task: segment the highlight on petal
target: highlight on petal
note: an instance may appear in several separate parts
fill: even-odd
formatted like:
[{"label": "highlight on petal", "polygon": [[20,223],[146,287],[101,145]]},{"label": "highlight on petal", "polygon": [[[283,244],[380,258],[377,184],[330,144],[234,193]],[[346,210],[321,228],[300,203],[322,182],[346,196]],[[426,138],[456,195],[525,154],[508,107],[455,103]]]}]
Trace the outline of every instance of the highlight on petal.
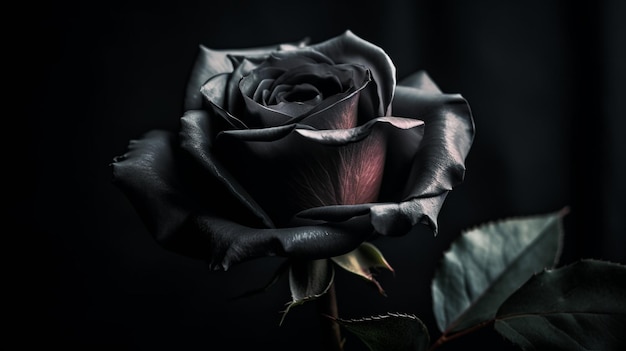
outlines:
[{"label": "highlight on petal", "polygon": [[440,194],[433,194],[422,197],[416,197],[399,203],[383,204],[375,204],[370,208],[372,224],[377,232],[383,235],[392,236],[397,236],[407,234],[416,224],[423,224],[429,227],[436,236],[438,232],[437,217],[448,192],[444,192]]},{"label": "highlight on petal", "polygon": [[396,128],[401,129],[409,129],[423,126],[424,122],[420,120],[414,119],[395,117],[380,117],[370,121],[364,125],[348,129],[343,129],[321,130],[305,128],[296,128],[295,131],[307,139],[314,140],[321,143],[329,145],[340,145],[361,140],[370,134],[375,126],[380,123],[387,123]]},{"label": "highlight on petal", "polygon": [[[310,168],[305,168],[294,178],[300,180],[295,184],[307,186],[303,189],[298,188],[294,191],[305,204],[305,208],[334,205],[352,205],[377,202],[384,174],[388,135],[383,129],[418,129],[423,126],[423,122],[418,120],[387,117],[381,117],[359,127],[346,130],[324,130],[302,129],[296,128],[296,132],[307,139],[325,145],[342,147],[336,153],[338,157],[333,162],[323,165],[312,163]],[[318,167],[325,170],[330,177],[315,171]],[[416,139],[422,134],[417,131]],[[318,189],[313,191],[307,189]]]},{"label": "highlight on petal", "polygon": [[369,137],[358,143],[353,143],[346,145],[340,153],[339,166],[337,170],[338,178],[336,186],[339,191],[339,204],[355,204],[375,202],[378,198],[383,177],[383,172],[385,165],[385,160],[386,148],[385,139],[382,133],[372,133]]},{"label": "highlight on petal", "polygon": [[229,81],[229,73],[221,73],[213,76],[206,81],[200,88],[200,92],[205,99],[209,102],[223,109],[225,108],[225,93],[228,81]]}]

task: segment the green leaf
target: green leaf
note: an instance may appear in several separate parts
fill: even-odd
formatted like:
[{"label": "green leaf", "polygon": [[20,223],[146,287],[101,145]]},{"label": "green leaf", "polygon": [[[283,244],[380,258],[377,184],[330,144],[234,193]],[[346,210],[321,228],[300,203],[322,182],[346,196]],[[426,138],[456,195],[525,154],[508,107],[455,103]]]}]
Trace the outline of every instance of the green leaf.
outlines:
[{"label": "green leaf", "polygon": [[435,274],[432,286],[433,308],[439,329],[445,334],[454,333],[493,319],[500,304],[535,273],[553,266],[558,260],[562,244],[562,217],[567,211],[563,210],[558,212],[542,215],[514,218],[486,224],[463,233],[452,245]]},{"label": "green leaf", "polygon": [[368,346],[371,351],[420,351],[427,350],[429,345],[430,339],[428,331],[422,321],[413,315],[393,313],[388,313],[385,315],[375,316],[358,319],[347,320],[335,319],[339,324],[355,335]]},{"label": "green leaf", "polygon": [[328,259],[321,259],[317,260],[309,260],[303,261],[293,260],[289,268],[289,283],[292,297],[292,301],[288,303],[280,322],[281,325],[289,310],[293,307],[318,298],[327,292],[333,283],[334,277],[334,270],[333,266]]},{"label": "green leaf", "polygon": [[346,254],[331,258],[337,265],[346,270],[360,276],[374,284],[382,295],[387,296],[379,283],[373,276],[372,269],[383,268],[393,272],[393,268],[388,263],[378,248],[372,244],[367,242],[364,242],[356,249]]},{"label": "green leaf", "polygon": [[497,312],[495,329],[501,334],[526,350],[626,350],[626,266],[595,260],[582,260],[568,266],[557,269],[544,271],[534,276],[506,300]]}]

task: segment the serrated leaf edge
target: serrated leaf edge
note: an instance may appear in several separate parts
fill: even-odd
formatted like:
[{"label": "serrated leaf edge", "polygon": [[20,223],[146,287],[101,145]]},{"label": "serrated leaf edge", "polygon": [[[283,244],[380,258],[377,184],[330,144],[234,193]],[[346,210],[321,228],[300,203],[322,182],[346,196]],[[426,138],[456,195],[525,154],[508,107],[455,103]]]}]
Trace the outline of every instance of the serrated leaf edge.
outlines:
[{"label": "serrated leaf edge", "polygon": [[347,324],[354,323],[369,321],[373,321],[380,320],[392,317],[408,318],[409,319],[420,321],[418,317],[412,314],[396,312],[388,312],[383,315],[377,315],[365,317],[349,319],[336,318],[328,316],[338,322]]},{"label": "serrated leaf edge", "polygon": [[[455,244],[458,240],[472,231],[479,230],[506,222],[511,221],[516,221],[541,217],[555,216],[561,219],[570,212],[567,206],[557,211],[545,213],[534,214],[514,216],[505,217],[497,220],[491,220],[468,228],[462,231],[461,234],[457,239],[453,241],[449,248],[444,253],[440,261],[439,266],[443,264],[446,255],[453,250]],[[474,300],[469,306],[450,323],[442,333],[445,334],[451,330],[457,325],[459,320],[470,310],[471,306],[476,305]],[[564,235],[563,230],[561,230],[559,236],[559,245],[558,245],[554,263],[556,265],[561,255],[563,247],[563,237]],[[524,252],[531,246],[535,244],[536,240],[535,240],[521,252]],[[501,274],[493,281],[497,281],[503,275]],[[479,296],[483,296],[487,289]],[[516,260],[521,256],[517,255]],[[531,279],[532,275],[527,278]],[[560,223],[561,228],[562,229],[562,223]],[[539,271],[534,274],[540,273]]]}]

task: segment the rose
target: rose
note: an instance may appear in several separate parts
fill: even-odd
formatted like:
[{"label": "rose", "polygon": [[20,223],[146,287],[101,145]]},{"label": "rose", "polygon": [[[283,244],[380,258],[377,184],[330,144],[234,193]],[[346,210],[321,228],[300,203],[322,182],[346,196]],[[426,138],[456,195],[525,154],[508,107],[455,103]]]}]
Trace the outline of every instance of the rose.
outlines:
[{"label": "rose", "polygon": [[395,67],[384,50],[348,32],[312,46],[304,42],[255,49],[218,51],[201,47],[189,79],[179,133],[153,131],[130,143],[128,152],[112,161],[113,181],[126,194],[157,241],[166,248],[182,254],[207,260],[214,269],[226,269],[236,263],[264,256],[279,256],[308,259],[327,258],[344,254],[375,237],[404,235],[419,223],[427,224],[436,234],[438,214],[449,191],[463,180],[465,158],[473,141],[474,125],[468,104],[461,95],[442,93],[424,72],[417,72],[396,85]]}]

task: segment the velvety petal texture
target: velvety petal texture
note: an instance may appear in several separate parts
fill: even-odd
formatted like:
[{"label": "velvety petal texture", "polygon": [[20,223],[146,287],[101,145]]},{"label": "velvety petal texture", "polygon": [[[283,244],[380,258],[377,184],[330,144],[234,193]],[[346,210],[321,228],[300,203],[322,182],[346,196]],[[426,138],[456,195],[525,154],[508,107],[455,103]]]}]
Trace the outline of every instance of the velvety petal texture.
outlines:
[{"label": "velvety petal texture", "polygon": [[417,72],[396,84],[396,68],[382,49],[348,31],[334,38],[312,46],[305,41],[244,50],[214,50],[201,46],[189,80],[179,131],[151,131],[129,144],[127,153],[112,160],[113,182],[125,193],[155,239],[167,249],[207,261],[213,269],[226,270],[235,263],[266,256],[280,256],[301,260],[314,260],[345,255],[378,235],[404,235],[421,222],[437,232],[437,216],[449,191],[463,180],[465,169],[464,163],[474,138],[474,125],[468,102],[459,94],[443,94],[425,72]]}]

